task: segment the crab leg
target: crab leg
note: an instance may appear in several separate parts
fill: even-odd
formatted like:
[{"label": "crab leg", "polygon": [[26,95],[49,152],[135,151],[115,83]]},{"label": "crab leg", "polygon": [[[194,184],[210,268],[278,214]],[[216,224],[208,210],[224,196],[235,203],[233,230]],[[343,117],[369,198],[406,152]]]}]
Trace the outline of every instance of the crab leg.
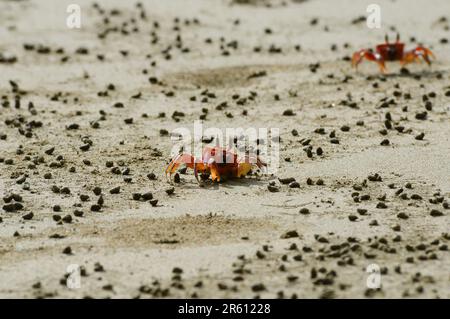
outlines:
[{"label": "crab leg", "polygon": [[210,161],[208,165],[210,170],[211,176],[212,181],[220,182],[221,179],[217,163],[213,160],[211,161]]},{"label": "crab leg", "polygon": [[255,165],[259,168],[266,167],[267,165],[266,163],[261,160],[259,156],[249,155],[245,155],[243,159],[243,160],[239,161],[241,162],[253,164],[257,164]]},{"label": "crab leg", "polygon": [[206,171],[206,166],[202,163],[198,163],[194,162],[194,174],[196,179],[199,184],[202,184],[198,176],[198,173],[199,171],[202,172]]},{"label": "crab leg", "polygon": [[425,62],[429,65],[431,65],[431,61],[430,57],[435,59],[435,57],[431,50],[422,46],[419,46],[414,49],[405,53],[401,61],[402,64],[404,65],[415,61],[421,57],[422,57]]},{"label": "crab leg", "polygon": [[257,166],[261,169],[263,167],[267,167],[267,163],[263,162],[259,157],[258,155],[257,160]]},{"label": "crab leg", "polygon": [[260,159],[259,156],[252,156],[246,155],[238,161],[237,177],[239,178],[244,176],[248,174],[254,164],[259,168],[262,169],[262,167],[267,167],[267,164]]},{"label": "crab leg", "polygon": [[386,68],[384,62],[382,58],[379,54],[375,53],[374,54],[371,50],[363,49],[362,50],[355,52],[352,57],[352,66],[356,68],[361,63],[363,59],[367,59],[367,60],[376,62],[379,66],[382,73],[386,73]]},{"label": "crab leg", "polygon": [[169,182],[168,176],[167,175],[171,170],[175,163],[179,158],[182,155],[180,154],[179,154],[175,156],[168,165],[165,171],[166,180]]},{"label": "crab leg", "polygon": [[190,168],[194,168],[195,159],[192,155],[188,154],[179,154],[171,161],[165,171],[166,177],[167,179],[167,174],[169,174],[169,180],[171,180],[171,178],[172,174],[176,171],[181,164],[186,164],[186,166]]}]

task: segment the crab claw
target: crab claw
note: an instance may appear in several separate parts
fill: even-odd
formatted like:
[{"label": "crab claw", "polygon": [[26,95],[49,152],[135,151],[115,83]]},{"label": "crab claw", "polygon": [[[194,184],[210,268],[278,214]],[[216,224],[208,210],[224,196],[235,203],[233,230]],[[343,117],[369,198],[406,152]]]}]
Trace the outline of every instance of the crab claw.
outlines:
[{"label": "crab claw", "polygon": [[237,177],[243,177],[247,175],[250,171],[255,164],[258,168],[263,169],[263,167],[267,167],[267,164],[260,159],[259,156],[252,156],[246,155],[238,161],[238,164]]},{"label": "crab claw", "polygon": [[419,46],[414,49],[410,51],[405,52],[405,53],[401,62],[404,65],[415,61],[421,58],[429,65],[431,65],[431,59],[429,58],[436,58],[431,50],[427,48],[422,46]]},{"label": "crab claw", "polygon": [[199,185],[203,185],[204,183],[201,175],[199,178],[199,172],[203,174],[206,170],[206,166],[204,163],[200,163],[194,162],[194,175]]},{"label": "crab claw", "polygon": [[[182,164],[186,164],[185,165],[190,168],[194,168],[195,159],[192,155],[184,153],[185,154],[179,154],[174,157],[167,167],[165,171],[166,179],[170,182],[172,182],[172,174],[177,171],[178,167]],[[169,177],[166,175],[169,174]]]},{"label": "crab claw", "polygon": [[363,59],[367,59],[367,60],[376,62],[377,63],[379,67],[381,72],[385,74],[386,70],[385,64],[380,55],[371,51],[371,50],[366,49],[362,49],[354,53],[352,57],[352,62],[351,60],[352,67],[357,68],[360,63],[361,63]]}]

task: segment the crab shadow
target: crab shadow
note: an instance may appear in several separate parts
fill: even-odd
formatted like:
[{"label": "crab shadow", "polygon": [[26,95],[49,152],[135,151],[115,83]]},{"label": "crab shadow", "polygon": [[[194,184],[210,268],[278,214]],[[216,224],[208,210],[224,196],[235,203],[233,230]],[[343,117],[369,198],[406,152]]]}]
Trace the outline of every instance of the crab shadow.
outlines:
[{"label": "crab shadow", "polygon": [[226,179],[218,183],[214,182],[210,179],[203,181],[200,185],[196,182],[188,183],[182,183],[186,186],[191,189],[215,190],[224,189],[234,189],[238,187],[255,186],[261,186],[267,184],[271,180],[270,176],[257,177],[259,178],[251,177],[247,177],[239,179]]},{"label": "crab shadow", "polygon": [[446,70],[442,71],[432,70],[421,70],[423,71],[411,72],[412,71],[404,72],[398,71],[398,72],[379,75],[373,77],[379,80],[380,80],[384,78],[388,78],[392,79],[399,78],[412,78],[418,80],[430,78],[435,78],[439,76],[443,76],[448,73]]}]

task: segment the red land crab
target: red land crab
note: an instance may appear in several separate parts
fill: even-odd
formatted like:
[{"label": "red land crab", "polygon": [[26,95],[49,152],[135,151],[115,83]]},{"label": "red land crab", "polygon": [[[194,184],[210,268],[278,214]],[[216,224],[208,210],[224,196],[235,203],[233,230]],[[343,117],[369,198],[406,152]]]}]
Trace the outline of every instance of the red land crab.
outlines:
[{"label": "red land crab", "polygon": [[386,73],[385,61],[399,61],[403,65],[419,60],[421,58],[429,65],[431,65],[430,57],[434,59],[434,54],[427,48],[420,45],[409,51],[404,51],[404,43],[400,42],[400,37],[397,33],[396,43],[389,43],[388,35],[386,35],[384,44],[376,45],[375,52],[371,49],[363,49],[354,53],[352,57],[352,66],[356,68],[358,65],[364,58],[370,61],[376,62],[379,66],[382,73]]},{"label": "red land crab", "polygon": [[260,168],[268,166],[258,156],[246,155],[239,157],[233,150],[219,147],[214,147],[208,146],[203,148],[201,159],[196,158],[192,155],[187,153],[183,153],[175,156],[171,161],[165,171],[166,175],[169,174],[169,181],[171,178],[172,174],[176,172],[178,168],[181,164],[185,164],[189,168],[194,169],[194,174],[198,182],[200,183],[199,174],[201,174],[201,178],[205,179],[211,176],[212,181],[216,182],[220,182],[223,177],[234,178],[240,178],[246,176],[254,166]]}]

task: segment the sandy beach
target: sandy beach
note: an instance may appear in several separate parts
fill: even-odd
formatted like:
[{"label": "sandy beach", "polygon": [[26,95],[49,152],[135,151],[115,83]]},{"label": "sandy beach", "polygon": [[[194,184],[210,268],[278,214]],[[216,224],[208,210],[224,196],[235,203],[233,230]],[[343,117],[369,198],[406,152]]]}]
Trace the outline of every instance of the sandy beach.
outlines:
[{"label": "sandy beach", "polygon": [[[0,1],[0,298],[450,298],[450,54],[450,23],[443,14],[450,12],[449,0],[380,1],[382,28],[368,29],[365,18],[367,5],[374,1],[327,0],[283,1],[236,0],[106,1],[76,0],[81,9],[81,29],[67,28],[67,6],[76,1],[56,0]],[[278,128],[280,133],[279,165],[274,175],[255,170],[246,178],[198,185],[192,170],[180,170],[177,183],[168,183],[165,176],[173,145],[170,132],[181,127],[191,129],[199,119],[205,128]],[[382,44],[387,33],[394,42],[397,31],[408,50],[422,44],[435,53],[432,65],[387,63],[388,73],[381,74],[375,62],[363,61],[356,71],[349,62],[354,51]],[[79,287],[67,287],[68,266],[80,270]],[[371,288],[368,268],[377,270],[380,285]]]}]

